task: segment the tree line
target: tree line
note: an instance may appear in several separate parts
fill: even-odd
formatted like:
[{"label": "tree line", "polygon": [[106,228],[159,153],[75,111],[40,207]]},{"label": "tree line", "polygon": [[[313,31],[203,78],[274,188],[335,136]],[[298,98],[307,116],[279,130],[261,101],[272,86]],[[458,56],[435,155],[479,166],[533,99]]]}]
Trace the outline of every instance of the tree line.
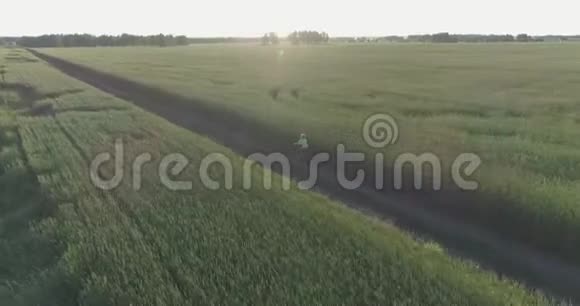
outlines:
[{"label": "tree line", "polygon": [[17,40],[17,44],[24,47],[38,48],[47,47],[85,47],[108,46],[160,46],[158,47],[185,45],[189,44],[189,39],[185,36],[177,36],[160,34],[147,36],[141,36],[126,34],[116,36],[108,35],[97,36],[86,34],[55,34],[51,35],[45,35],[34,37],[22,37]]},{"label": "tree line", "polygon": [[262,40],[258,37],[196,37],[192,38],[188,38],[189,44],[204,44],[225,43],[258,43]]},{"label": "tree line", "polygon": [[[45,47],[85,47],[108,46],[176,46],[192,44],[223,43],[260,43],[264,45],[278,45],[283,39],[295,45],[304,44],[319,44],[328,43],[331,39],[327,33],[315,31],[296,31],[284,38],[279,38],[276,33],[270,32],[261,37],[250,37],[246,38],[228,37],[189,38],[183,35],[179,36],[157,34],[159,35],[141,36],[128,34],[116,35],[105,35],[97,36],[86,34],[69,34],[45,35],[33,37],[0,37],[0,45],[17,44],[24,47],[38,48]],[[337,42],[362,43],[395,42],[400,43],[411,42],[434,43],[456,43],[463,42],[467,43],[520,42],[541,42],[545,41],[552,42],[580,41],[580,35],[573,36],[559,35],[532,36],[527,34],[511,35],[454,34],[446,33],[438,33],[422,35],[398,36],[394,35],[381,37],[335,37],[331,40]]]},{"label": "tree line", "polygon": [[352,42],[412,42],[435,43],[460,43],[458,42],[471,43],[520,42],[543,42],[576,41],[580,39],[580,36],[549,35],[543,36],[532,36],[524,33],[516,35],[511,35],[507,34],[503,35],[490,34],[492,35],[474,34],[459,34],[437,33],[435,34],[400,36],[392,36],[369,38],[362,37],[356,38],[349,38],[345,41]]},{"label": "tree line", "polygon": [[469,42],[531,42],[542,41],[542,40],[534,38],[527,34],[520,34],[516,36],[510,35],[461,35],[445,33],[436,33],[438,34],[426,35],[415,35],[407,37],[408,41],[426,42],[437,43],[446,43]]},{"label": "tree line", "polygon": [[323,32],[313,31],[295,31],[288,36],[288,40],[293,44],[297,45],[298,44],[314,44],[329,43],[330,37],[327,33]]},{"label": "tree line", "polygon": [[[295,31],[288,35],[289,36],[285,39],[295,45],[302,44],[315,44],[328,43],[330,39],[329,35],[325,32],[311,31]],[[262,45],[278,45],[281,40],[275,32],[265,33],[261,40]]]},{"label": "tree line", "polygon": [[276,45],[280,43],[280,40],[277,34],[273,32],[269,32],[271,33],[267,33],[262,37],[261,41],[262,45]]}]

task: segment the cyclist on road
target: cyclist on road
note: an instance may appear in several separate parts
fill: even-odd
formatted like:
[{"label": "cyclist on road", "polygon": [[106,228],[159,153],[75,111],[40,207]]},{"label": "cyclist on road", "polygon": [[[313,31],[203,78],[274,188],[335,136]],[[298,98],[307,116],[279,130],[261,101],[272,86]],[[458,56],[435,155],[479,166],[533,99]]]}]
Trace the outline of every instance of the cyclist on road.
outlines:
[{"label": "cyclist on road", "polygon": [[[309,177],[308,176],[308,168],[309,164],[308,157],[308,153],[309,145],[307,137],[305,133],[301,133],[298,141],[294,143],[298,148],[297,152],[297,156],[299,164],[305,163],[305,167],[304,171],[306,171],[303,175],[299,175],[305,178]],[[300,165],[299,169],[303,167],[301,166]],[[302,171],[301,169],[300,172]]]},{"label": "cyclist on road", "polygon": [[306,151],[309,147],[308,139],[307,138],[305,133],[301,133],[300,136],[299,140],[295,143],[293,144],[298,146],[300,151]]},{"label": "cyclist on road", "polygon": [[307,162],[307,155],[309,147],[309,143],[307,137],[305,133],[301,133],[298,141],[294,143],[298,148],[298,156],[299,160],[306,162]]}]

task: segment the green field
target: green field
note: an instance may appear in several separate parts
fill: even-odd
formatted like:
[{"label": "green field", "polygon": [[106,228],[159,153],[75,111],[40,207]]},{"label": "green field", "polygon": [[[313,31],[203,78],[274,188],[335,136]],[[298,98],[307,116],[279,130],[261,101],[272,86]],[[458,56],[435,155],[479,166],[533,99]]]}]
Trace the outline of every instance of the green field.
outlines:
[{"label": "green field", "polygon": [[[167,153],[184,152],[196,165],[207,153],[222,152],[233,159],[237,170],[244,160],[225,148],[65,75],[21,49],[0,49],[0,65],[6,65],[7,79],[0,90],[0,305],[181,305],[204,304],[324,304],[439,305],[541,305],[550,303],[543,296],[450,256],[434,243],[420,241],[390,225],[364,216],[326,198],[310,192],[282,192],[277,179],[274,190],[251,189],[217,193],[201,187],[192,168],[182,176],[195,182],[193,191],[172,192],[160,184],[155,172],[160,157]],[[124,140],[127,159],[147,151],[153,155],[153,164],[144,168],[143,189],[134,192],[129,179],[112,192],[103,192],[92,185],[87,174],[89,161],[98,153],[110,150],[118,137]],[[205,57],[206,68],[227,73],[213,77],[223,80],[229,74],[232,88],[223,91],[224,107],[237,107],[249,113],[265,103],[285,111],[294,108],[281,123],[298,114],[297,108],[268,100],[267,94],[252,91],[266,83],[267,75],[248,86],[246,97],[259,97],[247,104],[227,102],[226,95],[236,96],[235,91],[245,87],[240,80],[250,79],[210,66],[224,64]],[[191,57],[187,64],[195,67],[194,49],[115,49],[105,56],[113,63],[119,63],[113,56],[138,52],[143,61],[158,51],[162,60],[165,52]],[[304,88],[304,98],[294,102],[317,107],[310,99],[324,97],[313,88]],[[230,49],[231,61],[237,61],[252,49]],[[188,89],[185,73],[173,84]],[[241,69],[239,73],[260,74],[261,67]],[[198,94],[209,93],[214,85],[209,81]],[[295,49],[306,56],[319,49]],[[309,127],[311,114],[303,113],[304,124]],[[253,175],[260,178],[264,170],[255,167]],[[268,120],[263,112],[255,114],[257,120]],[[219,169],[212,169],[212,176],[224,175]],[[211,49],[203,49],[203,54],[211,57]],[[89,50],[77,53],[91,58]],[[337,105],[336,114],[345,111]],[[113,169],[107,168],[104,174],[110,175]],[[313,130],[312,135],[323,136]]]},{"label": "green field", "polygon": [[447,167],[460,153],[473,152],[481,156],[483,163],[476,174],[480,187],[472,199],[485,199],[432,208],[454,214],[460,214],[461,218],[575,263],[580,263],[580,158],[580,45],[576,44],[469,44],[447,45],[426,44],[378,45],[295,47],[264,47],[248,45],[215,45],[173,48],[102,48],[41,50],[46,53],[173,93],[198,99],[218,109],[231,110],[246,118],[261,123],[289,144],[302,132],[306,132],[315,146],[331,150],[339,143],[346,143],[350,149],[373,152],[363,141],[359,130],[366,117],[374,113],[388,113],[396,117],[401,131],[400,141],[385,152],[392,157],[404,152],[416,153],[435,152]]}]

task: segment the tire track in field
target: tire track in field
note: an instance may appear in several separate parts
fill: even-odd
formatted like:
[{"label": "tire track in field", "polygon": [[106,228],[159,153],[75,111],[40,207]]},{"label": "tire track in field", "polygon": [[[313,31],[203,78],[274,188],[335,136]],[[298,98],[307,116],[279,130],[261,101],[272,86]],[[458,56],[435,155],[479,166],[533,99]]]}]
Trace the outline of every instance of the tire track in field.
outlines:
[{"label": "tire track in field", "polygon": [[[135,213],[131,207],[126,201],[122,194],[116,190],[113,190],[111,195],[107,195],[104,191],[97,192],[99,198],[107,203],[112,201],[108,197],[114,197],[113,203],[116,203],[120,213],[122,213],[129,224],[138,232],[140,237],[152,251],[151,254],[154,254],[158,256],[160,261],[159,264],[162,269],[166,271],[169,277],[174,284],[181,297],[186,301],[186,297],[184,286],[174,270],[162,264],[164,256],[160,246],[154,241],[148,237],[139,217]],[[57,116],[53,119],[63,134],[86,164],[87,169],[89,169],[91,161],[89,157],[79,144],[74,137],[58,119]],[[106,177],[106,175],[100,168],[98,171],[98,175],[102,177]]]},{"label": "tire track in field", "polygon": [[[447,216],[426,208],[437,204],[430,196],[391,194],[376,191],[369,187],[365,187],[352,191],[346,191],[337,184],[333,167],[320,167],[319,175],[318,191],[364,213],[384,219],[394,218],[394,222],[397,226],[436,241],[448,249],[453,254],[476,262],[481,266],[522,282],[531,287],[540,289],[547,293],[580,301],[580,267],[566,263],[558,259],[517,242],[506,239],[486,229],[463,222],[460,218]],[[291,139],[292,135],[273,135],[271,129],[231,112],[211,107],[198,100],[183,97],[80,65],[40,53],[34,50],[28,50],[33,54],[46,61],[61,72],[120,98],[132,102],[139,107],[155,114],[177,125],[206,136],[244,156],[257,152],[294,152],[286,140]],[[293,169],[300,169],[298,158],[292,157],[290,161]]]}]

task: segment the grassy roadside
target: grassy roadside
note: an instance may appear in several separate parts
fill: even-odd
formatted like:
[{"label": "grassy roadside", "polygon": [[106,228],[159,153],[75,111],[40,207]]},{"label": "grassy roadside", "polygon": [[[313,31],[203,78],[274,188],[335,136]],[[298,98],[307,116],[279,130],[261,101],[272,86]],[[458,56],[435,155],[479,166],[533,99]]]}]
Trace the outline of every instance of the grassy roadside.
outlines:
[{"label": "grassy roadside", "polygon": [[[35,98],[28,106],[50,105],[51,112],[29,112],[15,99],[16,108],[3,106],[2,113],[14,119],[29,167],[36,176],[39,188],[57,207],[35,227],[41,236],[62,251],[58,261],[41,270],[42,274],[23,281],[0,282],[1,304],[86,305],[188,305],[195,302],[210,303],[374,304],[541,305],[549,303],[545,299],[495,275],[481,271],[472,265],[451,258],[433,244],[418,242],[390,226],[355,213],[325,198],[308,193],[263,190],[214,192],[201,188],[193,166],[181,177],[195,182],[192,192],[173,192],[160,185],[156,170],[160,155],[172,152],[183,152],[198,166],[201,157],[208,153],[221,152],[231,157],[237,170],[243,161],[228,150],[202,137],[192,134],[57,72],[41,62],[28,61],[24,63],[9,63],[9,82],[25,84],[35,89]],[[143,187],[140,192],[133,192],[128,179],[115,192],[103,193],[93,187],[86,174],[88,161],[98,153],[111,148],[116,138],[125,139],[127,158],[149,151],[154,157],[152,164],[144,168]],[[211,171],[216,178],[224,175],[217,168]],[[255,169],[254,176],[262,176],[262,170]]]},{"label": "grassy roadside", "polygon": [[491,200],[480,203],[455,203],[450,209],[472,221],[576,263],[580,254],[580,236],[573,234],[580,230],[580,213],[577,175],[580,171],[578,126],[580,114],[577,101],[577,57],[578,45],[501,45],[429,45],[355,46],[336,46],[305,48],[269,48],[250,46],[199,46],[188,48],[59,49],[42,51],[107,72],[185,96],[199,98],[220,108],[232,110],[246,117],[264,124],[289,142],[302,131],[306,131],[312,142],[321,147],[332,148],[339,142],[348,144],[349,148],[373,153],[363,142],[360,129],[367,116],[377,112],[391,113],[399,120],[401,140],[386,152],[391,158],[403,152],[434,152],[441,158],[447,171],[456,156],[465,152],[475,152],[483,158],[483,165],[477,174],[480,185],[479,195]]}]

